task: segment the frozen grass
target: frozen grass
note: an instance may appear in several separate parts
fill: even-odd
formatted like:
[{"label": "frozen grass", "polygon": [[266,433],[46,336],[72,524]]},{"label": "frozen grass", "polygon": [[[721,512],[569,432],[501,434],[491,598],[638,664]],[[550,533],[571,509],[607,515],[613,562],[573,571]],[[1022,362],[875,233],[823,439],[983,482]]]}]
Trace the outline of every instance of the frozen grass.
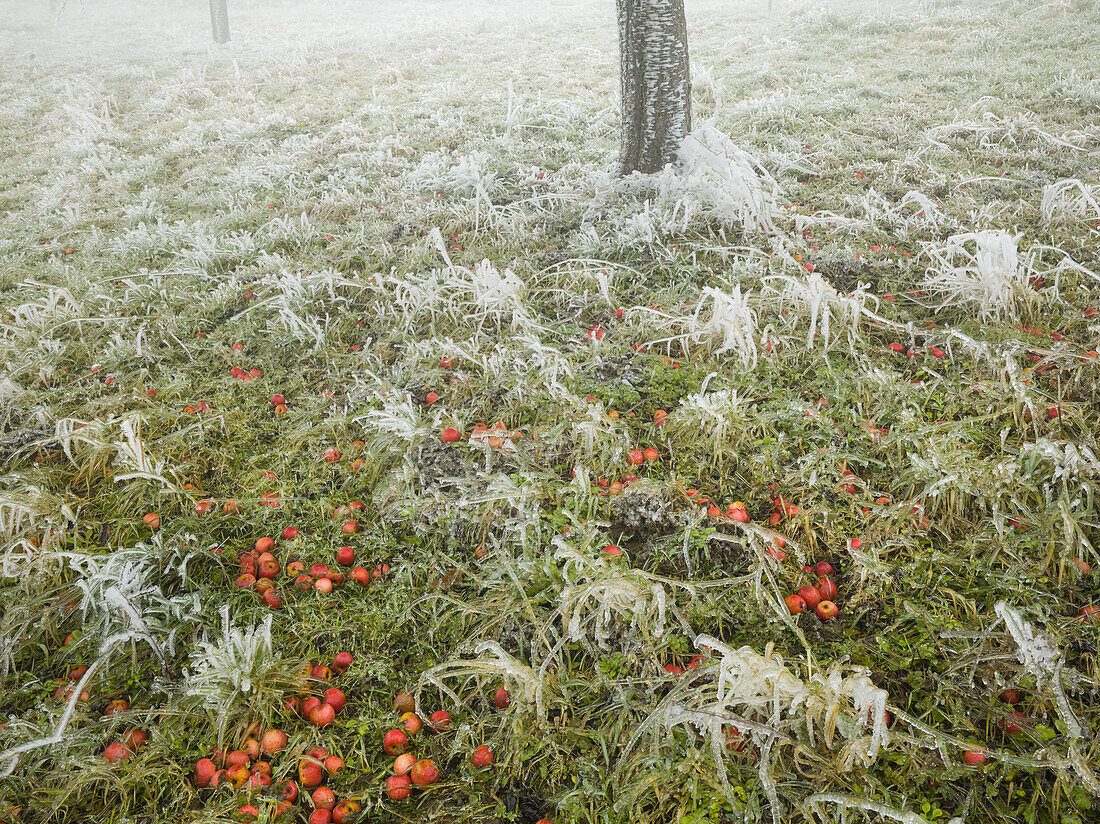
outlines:
[{"label": "frozen grass", "polygon": [[[15,0],[0,19],[0,260],[0,766],[0,821],[222,821],[243,801],[226,788],[202,795],[189,782],[192,762],[263,727],[284,726],[294,754],[321,742],[349,764],[332,784],[379,821],[727,822],[896,820],[1083,824],[1097,818],[1098,634],[1080,610],[1100,600],[1100,374],[1097,82],[1080,44],[1100,38],[1094,4],[1062,2],[689,2],[698,129],[673,170],[615,182],[617,88],[613,2],[433,2],[231,3],[232,44],[213,48],[204,4],[67,2],[55,21],[43,4]],[[389,575],[324,596],[276,580],[286,604],[274,613],[234,582],[239,554],[291,524],[302,534],[275,547],[278,561],[333,562],[334,547],[352,544],[365,568],[389,564]],[[445,771],[440,787],[398,807],[377,791],[390,762],[377,746],[399,689],[455,714],[454,732],[415,740]],[[351,650],[347,710],[323,731],[283,714],[287,694],[324,688],[299,670]],[[840,617],[788,616],[783,596],[815,580],[802,566],[825,559],[836,568]],[[108,765],[101,750],[133,725],[152,731],[150,746],[128,763]],[[334,510],[360,500],[362,533],[344,534]],[[493,770],[472,770],[467,756],[480,743],[494,746]],[[964,751],[986,746],[986,766],[967,768]],[[513,692],[506,712],[491,706],[497,686]],[[121,718],[102,714],[120,696],[132,705]],[[294,773],[289,757],[273,760],[277,778]],[[253,381],[230,376],[231,367],[262,370]],[[1024,695],[1014,707],[997,699],[1007,687]],[[160,533],[142,524],[145,512],[161,513]],[[92,665],[67,692],[71,667]]]}]

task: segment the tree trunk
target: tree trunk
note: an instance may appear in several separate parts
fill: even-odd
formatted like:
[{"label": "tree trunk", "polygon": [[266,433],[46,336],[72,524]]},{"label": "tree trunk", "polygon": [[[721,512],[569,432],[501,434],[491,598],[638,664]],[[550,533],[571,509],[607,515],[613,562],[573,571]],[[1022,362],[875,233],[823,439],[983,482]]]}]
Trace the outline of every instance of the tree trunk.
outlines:
[{"label": "tree trunk", "polygon": [[223,44],[229,42],[230,38],[227,4],[227,0],[210,0],[210,5],[213,34],[214,39],[216,43]]},{"label": "tree trunk", "polygon": [[676,151],[691,129],[691,93],[684,0],[616,0],[621,63],[621,90],[622,104],[620,174],[657,172],[674,159]]}]

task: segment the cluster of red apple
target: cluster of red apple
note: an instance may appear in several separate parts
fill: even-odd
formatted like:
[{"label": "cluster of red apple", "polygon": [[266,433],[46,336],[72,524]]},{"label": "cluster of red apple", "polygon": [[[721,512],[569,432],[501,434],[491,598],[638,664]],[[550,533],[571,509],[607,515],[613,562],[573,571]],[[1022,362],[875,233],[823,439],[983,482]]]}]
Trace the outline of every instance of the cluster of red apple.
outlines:
[{"label": "cluster of red apple", "polygon": [[260,596],[263,603],[274,610],[283,606],[283,597],[275,587],[273,580],[283,569],[272,553],[275,543],[273,538],[266,536],[255,541],[255,553],[249,552],[242,553],[239,558],[240,572],[235,581],[236,587],[254,589]]},{"label": "cluster of red apple", "polygon": [[127,761],[135,753],[148,742],[149,737],[147,733],[138,729],[132,729],[124,733],[121,739],[109,744],[103,752],[103,756],[108,762]]},{"label": "cluster of red apple", "polygon": [[596,479],[596,483],[599,488],[596,493],[603,498],[609,495],[618,495],[632,483],[638,480],[637,476],[630,473],[622,474],[620,481],[609,482],[606,478],[601,477]]},{"label": "cluster of red apple", "polygon": [[[308,797],[313,810],[309,819],[310,824],[344,824],[351,821],[361,807],[357,802],[345,800],[338,803],[334,791],[322,784],[326,777],[336,777],[345,767],[342,757],[330,754],[322,747],[314,747],[298,760],[298,781],[284,779],[276,788],[271,780],[272,767],[270,761],[261,759],[261,755],[272,757],[287,746],[287,736],[282,730],[270,729],[259,738],[249,737],[240,748],[229,753],[215,753],[214,758],[203,758],[195,763],[193,781],[201,789],[215,789],[224,784],[251,794],[272,793],[276,801],[271,820],[284,815],[298,801],[302,788],[314,790]],[[254,822],[260,818],[261,810],[252,803],[244,803],[236,812],[243,821]]]},{"label": "cluster of red apple", "polygon": [[426,725],[416,711],[415,699],[409,692],[399,692],[393,700],[394,711],[399,715],[399,726],[384,733],[382,742],[384,751],[387,755],[396,756],[392,769],[392,773],[387,779],[384,786],[387,796],[393,801],[404,801],[411,795],[413,787],[430,785],[439,779],[440,771],[431,759],[419,759],[409,751],[411,744],[410,736],[415,736],[426,727],[429,732],[440,733],[449,728],[452,718],[446,710],[438,710],[430,714]]},{"label": "cluster of red apple", "polygon": [[648,447],[642,450],[636,448],[629,451],[627,458],[628,465],[635,466],[641,465],[644,462],[648,463],[657,462],[660,458],[660,453],[654,448]]},{"label": "cluster of red apple", "polygon": [[837,584],[832,580],[833,568],[828,562],[821,561],[812,567],[805,567],[803,571],[809,571],[818,575],[819,579],[816,585],[807,585],[800,588],[796,594],[790,595],[784,600],[791,615],[798,615],[808,609],[815,609],[818,616],[822,621],[828,621],[838,616],[839,610],[835,603],[838,592]]},{"label": "cluster of red apple", "polygon": [[[78,681],[82,678],[88,669],[87,664],[71,667],[65,679],[60,681],[53,694],[55,700],[67,702],[70,699]],[[85,703],[91,700],[91,692],[86,688],[81,691],[77,700]],[[107,712],[108,716],[114,712]]]},{"label": "cluster of red apple", "polygon": [[[343,691],[335,687],[327,687],[320,697],[310,694],[311,691],[307,685],[298,696],[291,696],[286,699],[284,707],[288,713],[295,713],[315,726],[323,727],[334,723],[337,714],[345,707],[346,697]],[[302,670],[308,686],[309,680],[326,684],[334,675],[342,675],[353,663],[353,656],[347,652],[340,652],[334,658],[331,665],[308,665]]]},{"label": "cluster of red apple", "polygon": [[[328,463],[338,463],[344,457],[340,450],[334,447],[329,447],[323,453],[323,460]],[[348,470],[352,472],[357,472],[365,466],[365,462],[362,458],[357,458],[348,465]],[[358,450],[364,447],[364,442],[360,440],[356,440],[350,445],[353,449]],[[283,397],[280,395],[273,396],[272,403],[274,404],[275,399]],[[276,406],[276,413],[278,413],[278,406]]]},{"label": "cluster of red apple", "polygon": [[239,366],[233,366],[229,371],[230,376],[242,381],[249,381],[263,377],[263,371],[257,367],[250,370],[246,370]]}]

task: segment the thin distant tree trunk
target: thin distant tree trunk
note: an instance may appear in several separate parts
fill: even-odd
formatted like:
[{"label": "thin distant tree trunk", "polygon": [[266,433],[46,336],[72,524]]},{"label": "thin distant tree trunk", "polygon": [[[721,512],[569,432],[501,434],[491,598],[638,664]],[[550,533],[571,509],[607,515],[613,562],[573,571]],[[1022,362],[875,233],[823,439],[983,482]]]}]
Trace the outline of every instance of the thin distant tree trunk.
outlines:
[{"label": "thin distant tree trunk", "polygon": [[213,34],[214,39],[216,43],[223,44],[229,42],[230,36],[227,6],[227,0],[210,0],[210,5]]},{"label": "thin distant tree trunk", "polygon": [[622,105],[620,174],[626,175],[636,171],[651,173],[658,171],[674,159],[676,151],[691,129],[691,93],[684,0],[616,0],[621,63],[621,89]]}]

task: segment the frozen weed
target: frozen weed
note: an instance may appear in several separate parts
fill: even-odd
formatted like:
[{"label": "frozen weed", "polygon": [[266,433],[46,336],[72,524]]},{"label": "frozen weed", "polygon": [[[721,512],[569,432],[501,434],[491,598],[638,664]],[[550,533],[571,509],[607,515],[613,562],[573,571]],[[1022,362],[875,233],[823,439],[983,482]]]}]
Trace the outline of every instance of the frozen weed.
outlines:
[{"label": "frozen weed", "polygon": [[678,166],[668,168],[658,176],[658,205],[674,205],[673,213],[680,216],[681,228],[685,229],[696,216],[739,228],[745,235],[775,231],[774,219],[777,207],[778,184],[759,162],[737,146],[711,123],[707,123],[687,136],[677,154]]},{"label": "frozen weed", "polygon": [[925,286],[944,295],[943,309],[963,305],[976,309],[983,321],[998,320],[1013,322],[1036,311],[1040,301],[1029,280],[1034,276],[1034,265],[1027,259],[1021,261],[1018,249],[1019,236],[1000,231],[982,231],[951,236],[943,246],[927,245],[924,252],[932,263],[925,276]]}]

